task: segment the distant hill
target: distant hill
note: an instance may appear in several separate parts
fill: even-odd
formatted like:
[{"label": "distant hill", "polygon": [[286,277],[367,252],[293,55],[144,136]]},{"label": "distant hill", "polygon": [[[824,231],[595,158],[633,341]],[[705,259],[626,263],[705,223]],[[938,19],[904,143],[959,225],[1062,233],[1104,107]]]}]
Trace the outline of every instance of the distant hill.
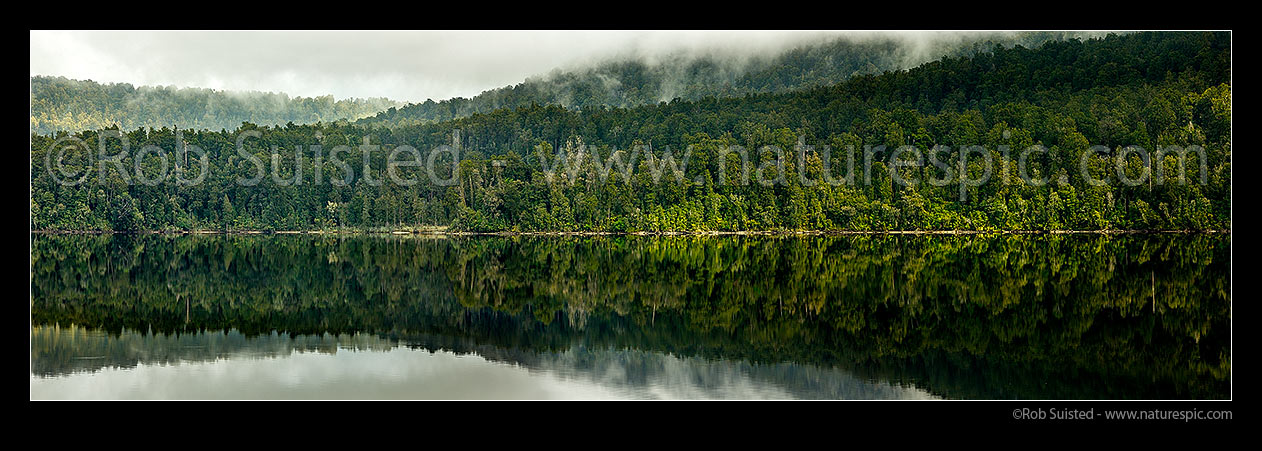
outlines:
[{"label": "distant hill", "polygon": [[61,77],[31,76],[31,131],[38,134],[106,128],[117,124],[125,130],[146,127],[156,128],[178,126],[182,128],[219,130],[237,128],[244,122],[267,125],[292,123],[301,124],[342,120],[353,121],[401,104],[385,98],[335,100],[332,96],[292,98],[283,93],[237,92],[197,88],[182,88],[159,86],[134,87],[126,83],[104,84]]},{"label": "distant hill", "polygon": [[598,107],[630,107],[669,101],[675,99],[694,100],[706,97],[736,97],[754,93],[774,93],[834,84],[854,76],[906,69],[947,56],[969,56],[1001,46],[1034,48],[1046,42],[1103,35],[1098,33],[1051,32],[961,34],[932,40],[916,41],[892,35],[866,38],[843,37],[815,44],[802,45],[769,57],[750,57],[740,61],[730,56],[677,54],[652,62],[636,59],[613,59],[582,69],[565,71],[557,70],[546,76],[532,77],[519,84],[486,91],[475,97],[423,102],[387,110],[357,123],[394,127],[448,120],[505,108],[528,107],[532,105],[558,105],[571,109]]}]

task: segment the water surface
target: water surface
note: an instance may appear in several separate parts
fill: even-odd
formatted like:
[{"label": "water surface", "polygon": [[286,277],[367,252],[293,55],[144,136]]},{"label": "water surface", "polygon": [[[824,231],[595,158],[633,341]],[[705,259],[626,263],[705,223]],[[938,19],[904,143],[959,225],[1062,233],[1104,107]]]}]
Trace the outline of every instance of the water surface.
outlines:
[{"label": "water surface", "polygon": [[31,398],[89,399],[723,399],[1111,399],[1230,398],[1230,235],[605,237],[167,236],[158,235],[34,236],[32,246]]}]

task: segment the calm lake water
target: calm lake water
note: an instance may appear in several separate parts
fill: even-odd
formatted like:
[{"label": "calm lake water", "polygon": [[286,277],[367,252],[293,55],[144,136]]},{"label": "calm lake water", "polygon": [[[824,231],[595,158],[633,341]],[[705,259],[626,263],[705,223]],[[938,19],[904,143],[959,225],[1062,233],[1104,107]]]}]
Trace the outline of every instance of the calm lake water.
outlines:
[{"label": "calm lake water", "polygon": [[84,236],[35,235],[32,239],[31,399],[724,399],[1230,399],[1230,235],[1187,235],[666,237],[180,236],[142,235]]}]

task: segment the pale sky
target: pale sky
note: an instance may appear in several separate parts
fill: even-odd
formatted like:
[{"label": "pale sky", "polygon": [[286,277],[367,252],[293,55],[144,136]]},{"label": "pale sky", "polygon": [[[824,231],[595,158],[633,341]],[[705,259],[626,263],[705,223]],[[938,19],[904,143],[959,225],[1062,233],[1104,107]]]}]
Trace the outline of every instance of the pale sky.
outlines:
[{"label": "pale sky", "polygon": [[406,101],[440,100],[456,96],[473,96],[485,90],[521,82],[527,77],[604,58],[622,56],[650,57],[676,51],[753,54],[770,53],[797,44],[818,40],[837,32],[784,31],[459,31],[30,31],[31,75],[50,75],[104,83],[124,82],[136,85],[168,85],[217,89],[285,92],[292,96],[383,97]]}]

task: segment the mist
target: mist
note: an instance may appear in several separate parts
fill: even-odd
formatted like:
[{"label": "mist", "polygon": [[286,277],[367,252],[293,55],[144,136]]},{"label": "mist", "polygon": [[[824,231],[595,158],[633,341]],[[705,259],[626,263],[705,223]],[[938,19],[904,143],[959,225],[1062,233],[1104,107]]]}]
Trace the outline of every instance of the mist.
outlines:
[{"label": "mist", "polygon": [[336,99],[381,97],[412,102],[474,96],[481,92],[561,70],[580,70],[601,62],[630,59],[654,65],[667,61],[707,57],[723,62],[726,70],[740,71],[750,60],[772,57],[787,50],[842,38],[857,40],[887,39],[901,42],[907,66],[937,58],[936,52],[965,40],[997,35],[1007,32],[720,31],[461,31],[31,31],[31,75],[57,76],[108,83],[128,83],[138,86],[163,85],[237,91],[277,92],[300,98],[333,95]]}]

